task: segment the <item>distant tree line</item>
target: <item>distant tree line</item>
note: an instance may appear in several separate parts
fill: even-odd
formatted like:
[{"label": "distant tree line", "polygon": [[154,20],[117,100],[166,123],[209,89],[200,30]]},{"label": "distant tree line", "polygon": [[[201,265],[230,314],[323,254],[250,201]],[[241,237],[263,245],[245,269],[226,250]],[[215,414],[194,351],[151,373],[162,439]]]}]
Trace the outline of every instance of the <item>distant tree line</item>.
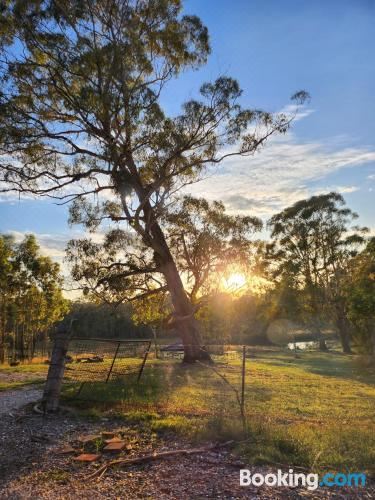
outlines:
[{"label": "distant tree line", "polygon": [[27,235],[21,243],[16,243],[12,237],[0,234],[0,362],[4,364],[6,347],[9,358],[28,359],[33,358],[36,342],[46,339],[52,326],[68,312],[69,304],[62,294],[62,279],[59,266],[48,257],[41,255],[39,245],[33,235]]},{"label": "distant tree line", "polygon": [[78,337],[89,338],[118,339],[135,339],[150,338],[151,334],[150,327],[144,324],[137,325],[132,319],[132,310],[130,305],[126,304],[121,304],[116,307],[110,304],[84,303],[75,302],[72,306],[70,314],[77,320],[74,330],[74,335]]},{"label": "distant tree line", "polygon": [[[346,207],[343,197],[337,193],[329,193],[298,202],[272,217],[269,222],[271,233],[271,241],[266,248],[265,259],[268,273],[281,295],[289,294],[289,316],[309,325],[321,340],[321,348],[326,349],[320,331],[328,323],[335,328],[340,338],[344,353],[351,353],[351,339],[355,333],[348,314],[351,307],[351,292],[354,288],[353,279],[356,273],[356,258],[360,255],[365,256],[371,246],[366,246],[368,229],[352,224],[359,216]],[[359,340],[366,344],[367,340],[361,337]],[[367,277],[371,282],[371,275]]]}]

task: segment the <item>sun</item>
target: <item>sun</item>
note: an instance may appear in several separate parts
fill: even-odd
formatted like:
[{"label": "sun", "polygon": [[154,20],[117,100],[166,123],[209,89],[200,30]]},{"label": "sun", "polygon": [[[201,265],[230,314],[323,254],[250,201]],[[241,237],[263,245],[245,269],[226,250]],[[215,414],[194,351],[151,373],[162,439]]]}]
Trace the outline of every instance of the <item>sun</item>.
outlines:
[{"label": "sun", "polygon": [[233,273],[228,276],[229,277],[224,277],[223,280],[223,285],[224,289],[228,291],[235,292],[241,289],[247,284],[247,280],[245,275],[241,273]]}]

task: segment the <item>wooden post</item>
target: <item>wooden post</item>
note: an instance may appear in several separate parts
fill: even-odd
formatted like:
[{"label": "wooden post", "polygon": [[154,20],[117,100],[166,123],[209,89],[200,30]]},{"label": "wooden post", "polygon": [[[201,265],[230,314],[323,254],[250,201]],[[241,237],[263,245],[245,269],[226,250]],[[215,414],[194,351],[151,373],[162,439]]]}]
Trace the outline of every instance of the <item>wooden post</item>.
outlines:
[{"label": "wooden post", "polygon": [[121,343],[122,342],[118,342],[118,344],[112,361],[111,366],[106,379],[106,384],[109,380],[110,376],[111,376],[115,361],[116,361],[117,356]]},{"label": "wooden post", "polygon": [[241,394],[241,412],[242,416],[244,415],[245,395],[245,377],[246,357],[246,347],[247,346],[243,345],[242,354],[242,375]]},{"label": "wooden post", "polygon": [[45,385],[42,402],[42,407],[45,412],[54,412],[58,410],[60,396],[64,373],[65,367],[65,359],[68,349],[71,332],[72,322],[68,327],[65,322],[61,322],[57,328],[54,338],[51,360]]},{"label": "wooden post", "polygon": [[155,354],[155,358],[158,359],[158,347],[157,340],[156,327],[153,326],[151,327],[152,331],[154,340]]}]

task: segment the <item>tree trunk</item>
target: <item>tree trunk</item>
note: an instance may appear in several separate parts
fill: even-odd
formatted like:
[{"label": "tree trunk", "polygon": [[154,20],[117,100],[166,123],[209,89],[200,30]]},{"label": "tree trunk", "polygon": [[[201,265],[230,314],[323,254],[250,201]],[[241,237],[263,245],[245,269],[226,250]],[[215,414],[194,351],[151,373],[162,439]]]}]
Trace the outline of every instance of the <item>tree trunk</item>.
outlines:
[{"label": "tree trunk", "polygon": [[4,364],[5,360],[5,338],[4,331],[1,332],[0,345],[0,364]]},{"label": "tree trunk", "polygon": [[198,323],[194,316],[194,309],[185,291],[179,274],[176,266],[172,258],[169,261],[162,264],[162,271],[165,277],[174,309],[174,317],[171,324],[178,330],[181,336],[184,347],[184,357],[183,361],[187,363],[192,363],[198,360],[212,362],[211,357],[202,344],[199,330]]},{"label": "tree trunk", "polygon": [[[143,188],[140,179],[138,184],[135,187],[138,198],[143,207],[143,211],[145,218],[148,222],[148,232],[138,229],[145,243],[154,250],[154,259],[158,268],[165,278],[170,295],[174,310],[174,318],[173,323],[180,333],[184,348],[184,362],[188,363],[192,363],[199,360],[208,362],[212,362],[210,355],[201,343],[201,339],[197,321],[194,316],[194,308],[184,289],[183,284],[176,265],[163,232],[157,220],[153,209],[149,201],[147,192]],[[134,174],[136,175],[136,168]]]},{"label": "tree trunk", "polygon": [[159,352],[157,338],[157,328],[154,326],[151,327],[151,328],[153,336],[154,341],[155,357],[157,360],[159,357]]},{"label": "tree trunk", "polygon": [[70,329],[66,328],[66,325],[62,324],[57,331],[54,338],[52,354],[42,400],[42,405],[44,412],[54,412],[58,410],[60,396],[64,373],[65,367],[65,359],[68,349],[70,337]]},{"label": "tree trunk", "polygon": [[319,340],[319,350],[322,352],[328,352],[328,347],[327,347],[325,339],[321,338]]},{"label": "tree trunk", "polygon": [[328,352],[328,348],[321,332],[320,326],[315,326],[316,332],[319,342],[319,350],[322,352]]},{"label": "tree trunk", "polygon": [[372,329],[370,333],[370,340],[369,351],[371,355],[375,356],[375,325],[372,325]]},{"label": "tree trunk", "polygon": [[5,361],[5,339],[6,319],[6,312],[5,301],[2,301],[1,315],[0,322],[0,331],[1,329],[0,338],[0,362],[2,365]]},{"label": "tree trunk", "polygon": [[344,354],[350,354],[352,353],[350,341],[350,329],[348,321],[345,316],[343,312],[340,310],[337,315],[337,319],[336,323],[341,342]]}]

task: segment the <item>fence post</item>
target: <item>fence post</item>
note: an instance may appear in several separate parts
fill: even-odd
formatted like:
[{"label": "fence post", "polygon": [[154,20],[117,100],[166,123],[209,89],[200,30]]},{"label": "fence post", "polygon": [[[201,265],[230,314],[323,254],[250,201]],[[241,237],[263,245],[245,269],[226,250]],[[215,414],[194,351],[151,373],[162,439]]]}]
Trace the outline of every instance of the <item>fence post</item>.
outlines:
[{"label": "fence post", "polygon": [[107,375],[106,382],[104,383],[107,383],[111,375],[117,356],[120,346],[121,342],[118,342],[116,350],[112,361],[111,366]]},{"label": "fence post", "polygon": [[242,354],[242,372],[241,391],[241,414],[244,415],[245,394],[245,374],[246,354],[246,347],[247,346],[243,345]]},{"label": "fence post", "polygon": [[155,358],[158,359],[158,348],[157,337],[156,328],[157,327],[153,326],[151,328],[153,334],[155,350]]},{"label": "fence post", "polygon": [[44,412],[52,411],[51,412],[57,411],[59,403],[60,394],[62,385],[65,367],[65,359],[68,349],[73,323],[73,319],[68,327],[64,321],[59,324],[56,330],[50,363],[42,400],[42,405]]},{"label": "fence post", "polygon": [[137,382],[139,382],[140,378],[141,378],[146,361],[151,347],[151,341],[150,341],[147,348],[146,352],[145,352],[141,367],[137,378]]}]

